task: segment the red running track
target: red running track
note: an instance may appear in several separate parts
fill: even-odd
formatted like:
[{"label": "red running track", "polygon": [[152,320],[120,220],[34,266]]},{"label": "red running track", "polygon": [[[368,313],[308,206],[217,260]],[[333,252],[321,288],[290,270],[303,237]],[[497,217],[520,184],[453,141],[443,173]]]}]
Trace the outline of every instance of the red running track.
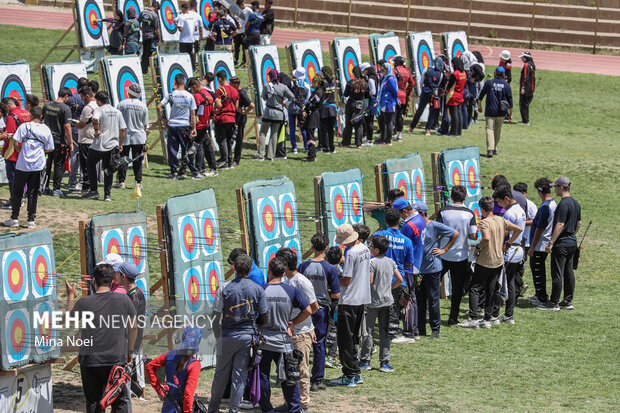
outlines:
[{"label": "red running track", "polygon": [[[538,50],[530,50],[536,63],[537,69],[581,73],[620,76],[620,56],[597,55]],[[68,28],[73,19],[71,10],[50,11],[22,6],[20,7],[0,7],[0,25],[16,25],[26,27],[62,30]],[[329,50],[328,42],[339,36],[346,36],[351,34],[324,32],[313,32],[301,30],[283,29],[276,29],[272,41],[279,47],[287,46],[293,39],[299,41],[317,38],[321,40],[324,52]],[[470,44],[470,50],[480,50],[488,65],[495,65],[499,60],[498,56],[502,48]],[[522,65],[518,56],[524,49],[509,48],[513,58],[513,66],[518,68]],[[368,36],[359,36],[363,54],[369,54],[368,47]],[[404,42],[401,37],[401,50],[405,51]],[[435,44],[435,50],[440,51],[439,45]]]}]

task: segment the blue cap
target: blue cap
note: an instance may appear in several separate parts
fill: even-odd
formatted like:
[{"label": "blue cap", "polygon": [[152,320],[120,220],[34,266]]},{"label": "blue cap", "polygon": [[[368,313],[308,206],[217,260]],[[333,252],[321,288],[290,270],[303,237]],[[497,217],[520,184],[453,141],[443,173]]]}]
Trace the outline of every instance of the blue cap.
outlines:
[{"label": "blue cap", "polygon": [[428,207],[426,203],[422,201],[417,201],[413,206],[416,211],[425,213],[427,214],[429,210],[428,211]]},{"label": "blue cap", "polygon": [[395,209],[400,210],[405,209],[405,208],[410,206],[410,204],[406,199],[402,198],[397,198],[393,203],[392,207]]},{"label": "blue cap", "polygon": [[495,73],[504,75],[505,74],[505,70],[504,67],[500,66],[499,66],[495,69]]},{"label": "blue cap", "polygon": [[203,331],[198,327],[190,325],[186,327],[183,333],[182,340],[179,350],[190,350],[196,353],[199,349],[199,345],[201,340],[203,336]]},{"label": "blue cap", "polygon": [[127,278],[134,279],[138,276],[140,272],[137,266],[133,262],[129,261],[125,261],[114,270],[125,275]]}]

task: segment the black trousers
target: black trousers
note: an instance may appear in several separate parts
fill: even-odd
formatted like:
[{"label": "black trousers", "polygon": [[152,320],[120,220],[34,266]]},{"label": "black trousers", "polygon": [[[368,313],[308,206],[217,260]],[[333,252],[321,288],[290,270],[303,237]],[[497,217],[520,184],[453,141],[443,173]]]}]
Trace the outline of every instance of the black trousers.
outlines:
[{"label": "black trousers", "polygon": [[107,196],[111,194],[111,192],[113,181],[113,173],[108,173],[108,168],[112,153],[112,150],[108,151],[98,151],[90,148],[88,154],[88,174],[90,183],[89,187],[89,191],[96,192],[98,189],[96,166],[99,161],[102,161],[101,167],[104,172],[104,195]]},{"label": "black trousers", "polygon": [[462,133],[462,125],[463,121],[462,110],[461,105],[451,105],[453,106],[448,106],[449,110],[450,120],[450,126],[449,135],[455,135],[460,136]]},{"label": "black trousers", "polygon": [[405,117],[407,112],[408,106],[407,104],[397,104],[396,109],[395,130],[395,132],[403,132],[404,118]]},{"label": "black trousers", "polygon": [[215,153],[211,138],[210,129],[209,127],[202,129],[197,129],[197,134],[196,141],[197,145],[196,160],[196,166],[199,171],[205,170],[205,159],[210,170],[216,170]]},{"label": "black trousers", "polygon": [[219,147],[220,155],[220,159],[224,162],[229,166],[232,166],[232,146],[235,123],[216,123],[214,128],[217,143]]},{"label": "black trousers", "polygon": [[355,142],[356,146],[360,146],[362,142],[363,130],[363,120],[358,122],[354,124],[351,122],[353,115],[354,109],[352,105],[347,105],[345,108],[345,126],[343,131],[341,144],[346,146],[350,145],[351,141],[352,133],[355,132]]},{"label": "black trousers", "polygon": [[234,152],[233,161],[238,164],[240,163],[242,153],[243,145],[243,141],[245,133],[245,127],[247,120],[247,115],[239,115],[236,120],[236,130],[234,139],[235,143],[235,147]]},{"label": "black trousers", "polygon": [[243,44],[244,60],[245,58],[245,53],[249,48],[250,46],[255,45],[259,45],[260,43],[260,34],[258,33],[252,33],[250,34],[245,34],[244,41],[243,39]]},{"label": "black trousers", "polygon": [[365,130],[366,138],[368,142],[372,142],[373,140],[373,134],[374,120],[375,116],[373,115],[368,115],[364,117],[365,123]]},{"label": "black trousers", "polygon": [[502,270],[502,266],[495,268],[489,268],[476,264],[470,286],[469,299],[469,309],[471,319],[478,319],[478,307],[480,295],[483,295],[485,304],[485,320],[490,320],[493,312],[494,307],[497,282]]},{"label": "black trousers", "polygon": [[[504,315],[507,317],[513,317],[514,313],[514,308],[516,304],[517,296],[517,286],[516,279],[518,274],[520,270],[523,266],[523,262],[514,263],[506,262],[505,265],[507,284],[508,297],[505,306],[505,311]],[[496,299],[493,314],[494,316],[498,316],[501,304]]]},{"label": "black trousers", "polygon": [[396,116],[396,112],[382,112],[382,120],[381,127],[382,125],[381,134],[381,140],[387,143],[391,143],[394,127]]},{"label": "black trousers", "polygon": [[[131,149],[131,159],[135,159],[143,153],[146,145],[140,144],[134,145],[124,145],[120,156],[129,156],[130,151]],[[135,182],[140,184],[142,180],[142,172],[143,156],[133,161],[132,165],[134,174]],[[125,182],[127,170],[124,168],[120,168],[118,171],[118,182]]]},{"label": "black trousers", "polygon": [[442,260],[443,265],[442,276],[448,271],[450,271],[452,289],[451,300],[451,307],[449,316],[449,320],[454,321],[458,321],[460,306],[464,293],[464,288],[468,277],[467,266],[469,265],[467,258],[466,260],[455,262]]},{"label": "black trousers", "polygon": [[529,107],[533,99],[533,95],[526,95],[522,94],[520,95],[519,106],[520,112],[523,124],[524,123],[528,123],[530,122],[529,115]]},{"label": "black trousers", "polygon": [[353,378],[360,373],[358,354],[359,336],[361,331],[362,321],[364,316],[365,306],[363,305],[354,306],[348,305],[338,305],[337,336],[337,341],[338,345],[340,362],[341,362],[343,375],[349,378]]},{"label": "black trousers", "polygon": [[554,246],[551,255],[551,270],[552,288],[550,300],[555,303],[559,302],[562,289],[562,285],[564,282],[564,300],[568,302],[572,302],[575,288],[575,280],[573,266],[573,259],[577,246],[567,247],[560,247]]},{"label": "black trousers", "polygon": [[310,161],[314,161],[316,158],[316,143],[314,139],[314,133],[315,129],[313,128],[307,128],[306,131],[308,149],[307,152],[307,159]]},{"label": "black trousers", "polygon": [[[56,146],[53,152],[48,153],[46,165],[46,177],[45,188],[50,188],[50,181],[53,181],[53,190],[60,190],[61,188],[62,179],[64,175],[64,164],[65,158],[62,154],[60,146]],[[52,166],[54,170],[52,178]]]},{"label": "black trousers", "polygon": [[141,59],[141,68],[143,74],[147,74],[150,66],[150,58],[152,54],[152,49],[153,39],[149,39],[143,38],[142,45],[143,43],[143,47]]},{"label": "black trousers", "polygon": [[80,143],[82,144],[78,144],[80,168],[82,172],[82,191],[87,192],[89,188],[88,167],[87,157],[90,144]]},{"label": "black trousers", "polygon": [[[413,118],[409,128],[414,129],[417,125],[426,107],[427,107],[431,100],[432,94],[423,92],[420,96],[417,109],[413,117]],[[429,122],[428,121],[426,129],[428,130],[431,128],[428,126]],[[430,120],[431,114],[430,116],[430,109],[428,117]]]},{"label": "black trousers", "polygon": [[546,289],[546,265],[545,267],[546,259],[548,254],[545,252],[540,252],[536,251],[530,259],[530,267],[532,274],[536,298],[542,303],[546,302],[549,298]]},{"label": "black trousers", "polygon": [[[86,400],[86,413],[104,413],[104,410],[99,408],[98,404],[102,398],[111,370],[113,366],[91,367],[80,366],[81,376],[83,389]],[[126,413],[130,411],[131,403],[129,393],[126,387],[112,405],[111,413]]]},{"label": "black trousers", "polygon": [[12,198],[12,212],[11,219],[18,220],[22,200],[24,193],[24,186],[27,185],[26,196],[28,200],[27,205],[28,217],[28,221],[35,221],[41,175],[41,171],[25,171],[15,170]]},{"label": "black trousers", "polygon": [[186,53],[190,55],[190,57],[192,65],[192,69],[196,71],[196,56],[194,48],[194,43],[179,43],[179,49],[180,53]]},{"label": "black trousers", "polygon": [[321,122],[319,130],[319,147],[325,151],[329,152],[333,152],[335,150],[334,141],[334,134],[336,118],[334,115],[333,117],[329,117],[321,118]]},{"label": "black trousers", "polygon": [[234,47],[234,61],[236,65],[239,61],[239,54],[243,55],[242,56],[242,60],[241,64],[245,64],[245,54],[243,54],[242,49],[243,44],[244,40],[244,34],[242,33],[238,33],[240,34],[235,35],[233,39]]}]

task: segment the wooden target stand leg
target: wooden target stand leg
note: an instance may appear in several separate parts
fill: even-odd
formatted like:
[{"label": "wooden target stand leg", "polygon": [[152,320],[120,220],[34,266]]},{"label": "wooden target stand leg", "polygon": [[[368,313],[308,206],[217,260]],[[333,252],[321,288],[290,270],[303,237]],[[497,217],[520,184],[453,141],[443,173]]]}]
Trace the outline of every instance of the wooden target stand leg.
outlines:
[{"label": "wooden target stand leg", "polygon": [[[163,120],[160,116],[159,111],[156,111],[157,115],[157,120],[151,123],[148,127],[155,126],[155,130],[159,130],[159,136],[152,144],[148,145],[148,149],[153,148],[159,143],[161,144],[164,164],[168,164],[168,157],[167,150],[165,144],[163,124]],[[154,64],[154,58],[155,57],[151,56],[149,65],[154,89],[157,88],[158,90],[158,82],[157,75]],[[154,91],[150,99],[148,100],[147,105],[148,106],[155,101],[158,96],[158,92]]]},{"label": "wooden target stand leg", "polygon": [[[249,248],[249,236],[247,230],[247,226],[245,206],[245,201],[243,196],[243,192],[241,188],[237,188],[235,192],[236,192],[236,197],[238,213],[239,226],[241,234],[241,245],[244,250],[250,253]],[[225,279],[228,280],[233,276],[234,276],[235,272],[231,267],[225,274]]]},{"label": "wooden target stand leg", "polygon": [[[259,131],[260,127],[259,122],[257,109],[260,104],[260,97],[261,91],[257,91],[259,97],[255,103],[255,107],[254,112],[255,112],[254,123],[254,128],[256,140],[256,147],[258,152],[259,146]],[[244,51],[247,68],[249,82],[253,84],[256,88],[256,83],[254,77],[252,73],[251,67],[249,59],[249,49]],[[249,129],[244,136],[244,140],[249,134],[251,129]]]},{"label": "wooden target stand leg", "polygon": [[383,202],[384,198],[383,199],[382,184],[382,177],[381,164],[377,164],[374,166],[375,182],[376,198],[377,202]]},{"label": "wooden target stand leg", "polygon": [[[433,192],[435,216],[441,207],[441,203],[440,194],[438,189],[440,185],[439,178],[439,167],[438,169],[439,152],[432,152],[431,155],[432,175],[433,185]],[[442,276],[440,286],[440,298],[443,299],[447,298],[445,290],[444,278]]]}]

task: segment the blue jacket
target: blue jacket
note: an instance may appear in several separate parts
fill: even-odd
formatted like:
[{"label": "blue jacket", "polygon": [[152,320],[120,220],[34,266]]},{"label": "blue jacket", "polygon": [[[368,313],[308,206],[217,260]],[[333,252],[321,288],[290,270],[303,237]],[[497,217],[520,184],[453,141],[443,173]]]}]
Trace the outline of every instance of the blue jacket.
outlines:
[{"label": "blue jacket", "polygon": [[512,92],[509,84],[502,78],[494,78],[486,81],[479,95],[478,99],[481,100],[486,96],[485,117],[502,117],[506,115],[506,110],[501,110],[501,100],[507,101],[509,108],[513,108]]},{"label": "blue jacket", "polygon": [[390,64],[386,63],[385,65],[388,69],[388,74],[384,77],[382,81],[381,86],[379,93],[379,104],[381,111],[389,113],[395,112],[398,101],[398,87],[396,78],[394,75]]}]

